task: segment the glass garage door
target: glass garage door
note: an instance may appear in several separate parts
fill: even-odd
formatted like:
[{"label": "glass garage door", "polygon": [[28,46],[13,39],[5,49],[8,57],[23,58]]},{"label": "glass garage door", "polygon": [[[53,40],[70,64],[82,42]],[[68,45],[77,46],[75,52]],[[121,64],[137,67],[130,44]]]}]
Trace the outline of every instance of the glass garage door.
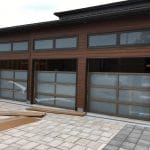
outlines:
[{"label": "glass garage door", "polygon": [[100,112],[108,114],[115,114],[116,112],[116,103],[117,95],[116,91],[117,85],[117,74],[113,73],[90,73],[89,76],[89,83],[90,81],[89,88],[90,88],[88,93],[89,95],[89,110],[93,112]]},{"label": "glass garage door", "polygon": [[119,74],[119,104],[119,112],[118,112],[120,115],[131,116],[142,118],[146,118],[150,120],[150,74]]},{"label": "glass garage door", "polygon": [[26,101],[27,97],[26,91],[27,87],[27,71],[23,70],[0,70],[0,96],[1,98],[10,99],[21,101]]},{"label": "glass garage door", "polygon": [[62,107],[67,108],[73,109],[75,108],[76,86],[76,73],[74,72],[64,72],[46,71],[37,71],[36,74],[36,83],[35,101],[39,104],[54,106]]},{"label": "glass garage door", "polygon": [[148,119],[150,119],[150,74],[136,73],[101,73],[91,72],[93,73],[89,73],[89,82],[88,103],[88,107],[89,111],[94,112],[108,114],[116,115],[121,116]]}]

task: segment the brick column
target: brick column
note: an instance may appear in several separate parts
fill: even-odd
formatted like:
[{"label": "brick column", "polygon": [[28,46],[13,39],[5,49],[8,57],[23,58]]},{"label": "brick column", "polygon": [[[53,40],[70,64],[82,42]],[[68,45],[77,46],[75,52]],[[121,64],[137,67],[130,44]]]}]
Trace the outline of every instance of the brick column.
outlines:
[{"label": "brick column", "polygon": [[86,93],[86,58],[78,58],[77,73],[77,101],[76,99],[77,103],[77,110],[80,111],[84,111],[85,105],[85,101],[86,95],[85,97]]}]

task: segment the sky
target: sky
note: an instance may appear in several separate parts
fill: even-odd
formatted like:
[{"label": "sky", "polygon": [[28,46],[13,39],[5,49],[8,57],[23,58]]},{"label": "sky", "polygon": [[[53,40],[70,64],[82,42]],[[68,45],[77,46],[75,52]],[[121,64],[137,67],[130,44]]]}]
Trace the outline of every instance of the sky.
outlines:
[{"label": "sky", "polygon": [[59,19],[57,17],[52,14],[55,12],[64,11],[69,10],[87,7],[98,5],[115,2],[121,1],[123,0],[0,0],[0,28],[6,27],[32,23],[48,21],[53,20]]}]

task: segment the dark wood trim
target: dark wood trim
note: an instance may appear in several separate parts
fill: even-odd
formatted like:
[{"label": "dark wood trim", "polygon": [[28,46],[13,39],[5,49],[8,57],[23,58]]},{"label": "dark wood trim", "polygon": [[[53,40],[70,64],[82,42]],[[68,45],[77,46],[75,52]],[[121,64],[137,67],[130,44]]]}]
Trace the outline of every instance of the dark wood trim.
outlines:
[{"label": "dark wood trim", "polygon": [[77,67],[77,101],[76,99],[77,103],[77,108],[85,108],[85,103],[86,87],[86,58],[82,57],[80,58],[78,58]]}]

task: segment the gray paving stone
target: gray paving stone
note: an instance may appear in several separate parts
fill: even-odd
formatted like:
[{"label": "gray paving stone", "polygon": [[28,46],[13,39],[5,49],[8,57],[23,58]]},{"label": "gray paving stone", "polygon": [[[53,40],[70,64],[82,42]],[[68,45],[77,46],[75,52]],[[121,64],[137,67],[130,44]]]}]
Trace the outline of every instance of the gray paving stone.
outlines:
[{"label": "gray paving stone", "polygon": [[118,134],[117,133],[116,138],[125,139],[126,139],[128,135],[122,134]]},{"label": "gray paving stone", "polygon": [[120,147],[123,142],[121,141],[111,140],[109,144],[111,144],[111,145]]},{"label": "gray paving stone", "polygon": [[146,128],[143,130],[148,131],[150,132],[150,128],[149,127],[145,127]]},{"label": "gray paving stone", "polygon": [[119,150],[119,147],[111,145],[107,145],[107,146],[102,149],[104,150]]},{"label": "gray paving stone", "polygon": [[138,134],[133,132],[129,135],[129,137],[134,138],[138,138],[142,135],[140,134]]},{"label": "gray paving stone", "polygon": [[[145,146],[150,147],[150,142],[145,140],[140,139],[137,144],[140,145],[144,145]],[[149,138],[150,138],[150,137],[149,136]]]},{"label": "gray paving stone", "polygon": [[149,150],[149,147],[141,145],[136,145],[135,150]]},{"label": "gray paving stone", "polygon": [[144,131],[139,129],[138,129],[134,129],[132,132],[136,134],[140,134]]},{"label": "gray paving stone", "polygon": [[119,133],[119,134],[128,135],[130,134],[132,130],[130,131],[125,130],[121,130]]},{"label": "gray paving stone", "polygon": [[144,130],[146,128],[142,126],[135,126],[134,130],[135,129],[140,130]]},{"label": "gray paving stone", "polygon": [[129,133],[132,132],[133,129],[129,128],[121,130],[121,131],[125,133]]},{"label": "gray paving stone", "polygon": [[125,140],[128,142],[136,144],[138,142],[139,138],[135,138],[129,137]]},{"label": "gray paving stone", "polygon": [[150,136],[149,135],[145,136],[146,135],[142,135],[140,139],[148,141],[150,141]]},{"label": "gray paving stone", "polygon": [[141,134],[145,136],[150,136],[150,131],[145,131]]},{"label": "gray paving stone", "polygon": [[135,150],[134,149],[136,145],[137,144],[126,142],[124,142],[121,147],[124,148],[131,150]]},{"label": "gray paving stone", "polygon": [[115,136],[112,140],[119,141],[117,142],[122,142],[122,144],[125,140],[126,139],[121,139]]},{"label": "gray paving stone", "polygon": [[[115,146],[120,147],[119,150],[150,150],[150,135],[149,130],[150,128],[146,127],[146,128],[144,127],[132,125],[127,125],[122,129],[121,129],[119,133],[112,139],[111,140],[105,147],[105,148],[110,149],[112,148],[109,146]],[[125,133],[126,130],[128,134]]]},{"label": "gray paving stone", "polygon": [[136,126],[134,125],[128,124],[127,123],[126,128],[134,128]]}]

